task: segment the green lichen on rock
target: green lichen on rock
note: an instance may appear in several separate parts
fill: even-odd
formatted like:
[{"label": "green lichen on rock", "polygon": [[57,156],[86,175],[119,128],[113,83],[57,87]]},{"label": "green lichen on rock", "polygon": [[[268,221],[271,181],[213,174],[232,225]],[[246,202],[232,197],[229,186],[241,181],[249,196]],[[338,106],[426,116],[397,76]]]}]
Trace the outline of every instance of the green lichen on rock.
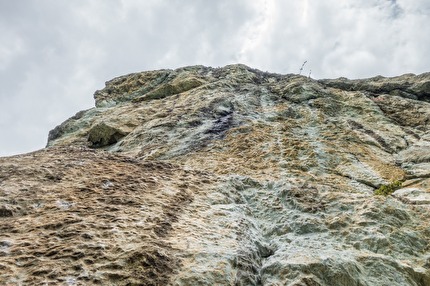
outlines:
[{"label": "green lichen on rock", "polygon": [[374,192],[375,195],[381,195],[386,196],[390,195],[395,191],[401,188],[402,184],[402,181],[398,180],[395,181],[387,185],[383,185],[381,186],[377,189]]}]

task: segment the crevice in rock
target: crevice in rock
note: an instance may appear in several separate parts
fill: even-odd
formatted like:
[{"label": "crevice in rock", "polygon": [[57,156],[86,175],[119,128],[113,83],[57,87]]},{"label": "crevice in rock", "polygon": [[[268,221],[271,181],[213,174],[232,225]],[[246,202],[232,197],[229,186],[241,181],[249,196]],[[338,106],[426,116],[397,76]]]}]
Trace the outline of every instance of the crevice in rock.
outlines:
[{"label": "crevice in rock", "polygon": [[419,174],[421,175],[415,174],[407,174],[405,175],[405,179],[423,179],[430,178],[430,173],[428,174]]},{"label": "crevice in rock", "polygon": [[255,192],[255,188],[264,189],[259,183],[249,178],[244,178],[235,184],[235,187],[245,204],[241,204],[244,212],[243,225],[242,232],[238,233],[238,238],[242,247],[237,255],[233,265],[238,271],[236,277],[235,285],[264,285],[262,278],[264,261],[268,259],[275,254],[275,248],[271,246],[271,237],[264,234],[263,225],[268,222],[260,216],[262,211],[259,202],[262,199],[261,194]]},{"label": "crevice in rock", "polygon": [[[233,265],[238,271],[236,276],[235,285],[254,285],[259,286],[264,284],[262,280],[263,272],[263,267],[264,261],[270,258],[275,252],[274,250],[265,245],[266,242],[263,243],[255,237],[253,237],[252,244],[247,245],[246,242],[242,249],[237,255],[235,260],[233,261]],[[249,239],[248,237],[243,239]]]},{"label": "crevice in rock", "polygon": [[392,153],[394,152],[392,148],[390,146],[380,135],[376,133],[372,130],[366,128],[361,124],[353,120],[350,120],[349,118],[348,123],[353,130],[357,130],[366,134],[370,136],[380,144],[387,152]]},{"label": "crevice in rock", "polygon": [[345,174],[343,174],[339,172],[335,171],[335,174],[342,177],[346,178],[350,180],[352,180],[364,185],[368,186],[368,187],[373,189],[377,189],[379,186],[376,185],[371,183],[371,182],[357,178],[354,178]]}]

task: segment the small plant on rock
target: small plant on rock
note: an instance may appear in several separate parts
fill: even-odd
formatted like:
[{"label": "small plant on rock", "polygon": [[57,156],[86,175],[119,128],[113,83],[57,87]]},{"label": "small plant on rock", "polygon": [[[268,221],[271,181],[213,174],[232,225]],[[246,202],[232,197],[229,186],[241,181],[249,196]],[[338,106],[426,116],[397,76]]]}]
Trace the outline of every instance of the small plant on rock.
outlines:
[{"label": "small plant on rock", "polygon": [[387,185],[383,185],[381,186],[377,189],[374,192],[375,195],[381,195],[386,196],[390,195],[395,191],[401,188],[402,184],[402,181],[398,180],[395,181]]}]

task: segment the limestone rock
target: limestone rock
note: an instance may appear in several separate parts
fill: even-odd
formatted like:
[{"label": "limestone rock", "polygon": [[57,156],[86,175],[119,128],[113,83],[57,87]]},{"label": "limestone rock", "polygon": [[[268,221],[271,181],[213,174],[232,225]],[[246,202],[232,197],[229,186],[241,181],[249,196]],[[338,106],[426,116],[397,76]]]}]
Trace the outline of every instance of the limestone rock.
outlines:
[{"label": "limestone rock", "polygon": [[408,202],[406,203],[425,205],[430,205],[430,192],[426,192],[425,190],[418,188],[405,188],[398,190],[393,193],[393,196],[397,197],[402,200]]},{"label": "limestone rock", "polygon": [[[95,92],[96,107],[79,113],[49,132],[47,148],[36,152],[0,159],[0,256],[0,284],[9,285],[47,284],[82,285],[408,285],[430,286],[430,109],[429,90],[430,74],[415,75],[409,74],[392,78],[316,80],[297,75],[282,75],[263,72],[239,64],[221,68],[198,66],[131,74],[108,81],[105,88]],[[403,182],[401,188],[387,197],[373,195],[374,189],[398,180]]]}]

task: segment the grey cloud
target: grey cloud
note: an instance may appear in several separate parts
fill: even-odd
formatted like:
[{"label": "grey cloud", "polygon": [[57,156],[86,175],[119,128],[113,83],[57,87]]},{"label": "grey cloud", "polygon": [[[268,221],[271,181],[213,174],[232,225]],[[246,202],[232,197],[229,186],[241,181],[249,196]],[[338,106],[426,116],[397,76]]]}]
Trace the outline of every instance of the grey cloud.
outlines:
[{"label": "grey cloud", "polygon": [[419,73],[429,70],[430,60],[427,55],[430,42],[423,29],[430,24],[430,1],[416,0],[324,1],[314,0],[292,1],[262,0],[255,1],[233,0],[208,1],[204,0],[181,1],[177,0],[115,0],[109,1],[23,0],[19,1],[0,1],[0,127],[5,135],[0,142],[0,156],[44,147],[49,130],[78,111],[93,106],[92,92],[103,87],[105,81],[120,75],[137,71],[197,64],[216,66],[239,62],[264,70],[283,73],[298,72],[303,60],[308,60],[304,75],[311,69],[314,77],[365,77],[379,74],[390,76],[405,72]]}]

